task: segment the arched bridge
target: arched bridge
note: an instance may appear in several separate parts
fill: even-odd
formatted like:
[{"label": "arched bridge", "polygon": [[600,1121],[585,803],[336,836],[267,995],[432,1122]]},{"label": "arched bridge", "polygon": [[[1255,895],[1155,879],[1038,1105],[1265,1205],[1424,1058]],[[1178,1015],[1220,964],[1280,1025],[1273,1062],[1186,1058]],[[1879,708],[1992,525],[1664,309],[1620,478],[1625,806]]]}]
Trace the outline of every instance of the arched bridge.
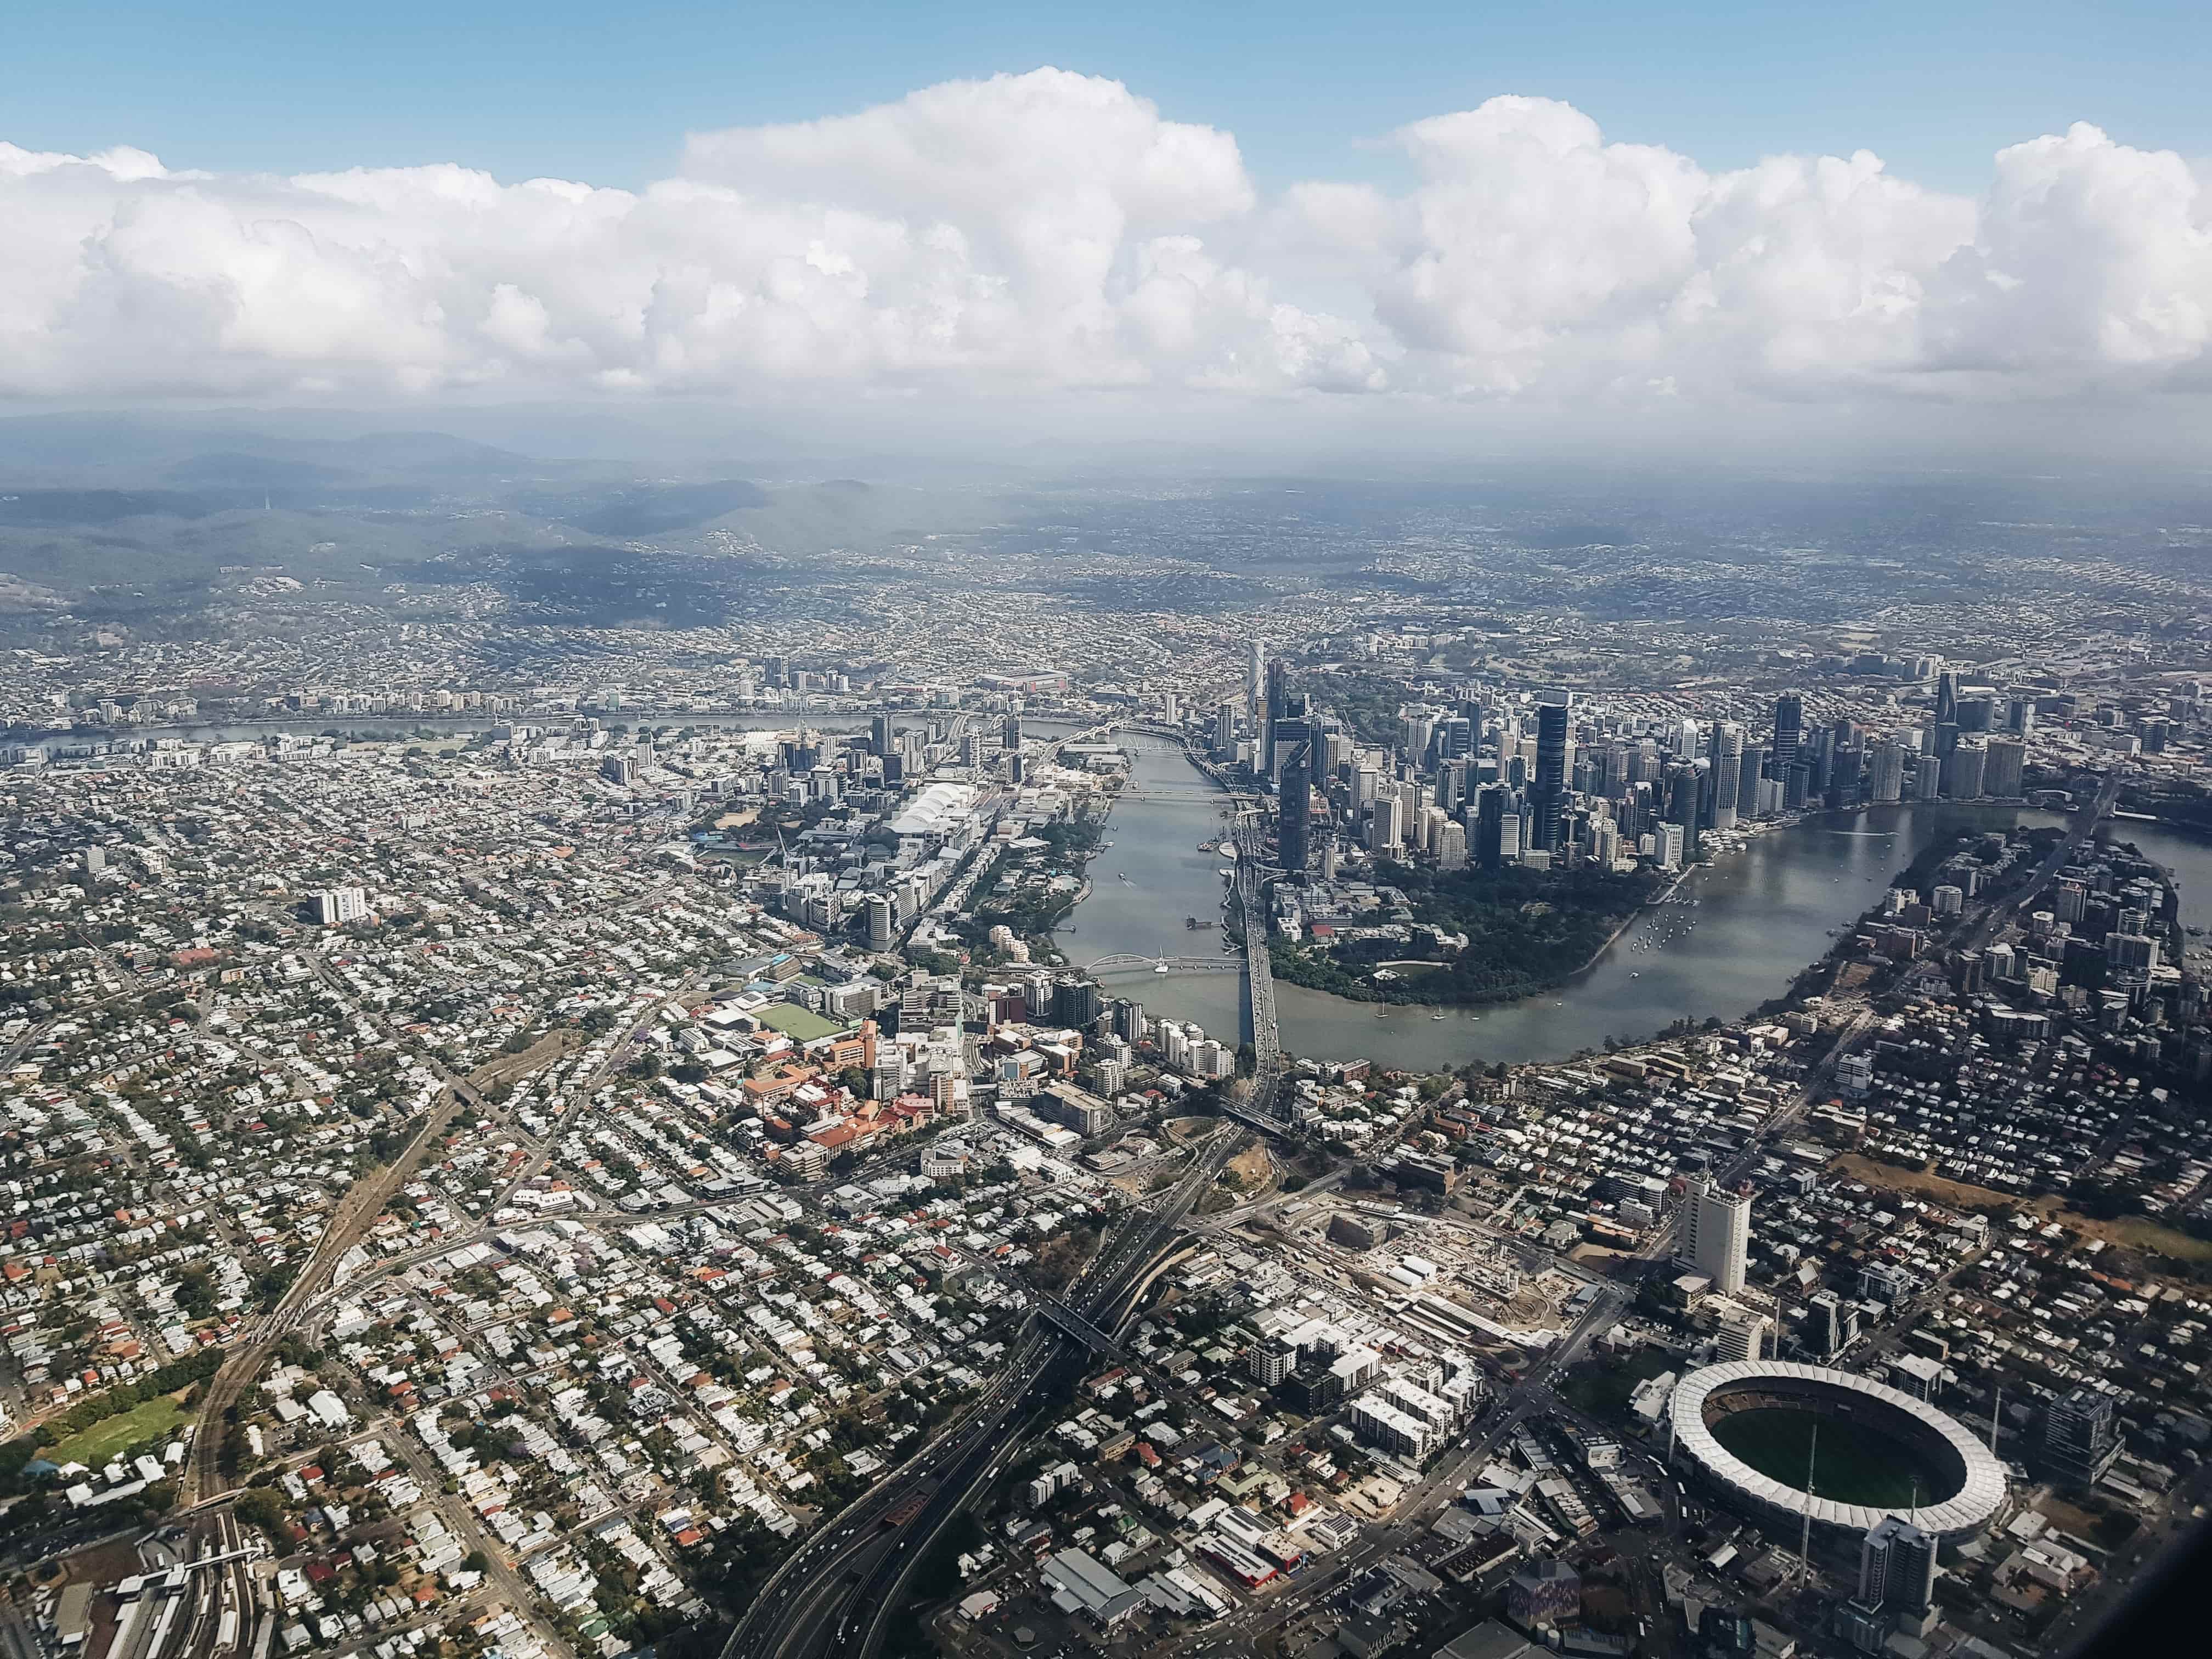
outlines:
[{"label": "arched bridge", "polygon": [[1083,966],[1082,971],[1096,973],[1147,969],[1164,965],[1171,972],[1243,971],[1244,963],[1240,955],[1152,957],[1133,954],[1117,954],[1099,957]]}]

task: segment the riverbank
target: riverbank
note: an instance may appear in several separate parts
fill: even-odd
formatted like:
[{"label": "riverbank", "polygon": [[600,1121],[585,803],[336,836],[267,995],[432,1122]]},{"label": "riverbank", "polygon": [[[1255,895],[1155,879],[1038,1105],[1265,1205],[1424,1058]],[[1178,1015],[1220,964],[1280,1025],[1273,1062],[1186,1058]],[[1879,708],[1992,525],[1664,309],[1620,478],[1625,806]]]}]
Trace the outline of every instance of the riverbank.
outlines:
[{"label": "riverbank", "polygon": [[[1581,958],[1550,974],[1490,988],[1471,988],[1455,995],[1422,995],[1422,991],[1450,982],[1467,957],[1384,957],[1361,964],[1369,974],[1389,978],[1355,978],[1351,967],[1328,952],[1328,947],[1304,947],[1281,940],[1270,940],[1271,965],[1282,981],[1349,1002],[1435,1009],[1493,1009],[1565,989],[1599,964],[1613,946],[1656,908],[1668,905],[1698,865],[1692,865],[1665,878],[1666,884],[1638,896]],[[1519,906],[1544,905],[1558,910],[1558,896],[1534,896]],[[1454,931],[1449,915],[1437,921],[1425,917],[1413,924]],[[1486,956],[1503,960],[1510,953],[1510,941],[1490,948]],[[1316,974],[1316,966],[1334,969]]]},{"label": "riverbank", "polygon": [[[1714,861],[1684,871],[1672,896],[1698,903],[1642,906],[1584,970],[1548,993],[1482,1006],[1357,1001],[1278,981],[1273,993],[1285,1044],[1302,1055],[1342,1060],[1366,1057],[1403,1070],[1445,1071],[1473,1062],[1543,1062],[1656,1035],[1683,1020],[1738,1019],[1782,992],[1878,899],[1881,890],[1922,848],[1971,828],[2062,822],[2062,817],[2009,805],[1894,805],[1771,823]],[[1117,803],[1108,830],[1129,883],[1103,881],[1075,917],[1081,932],[1062,947],[1073,963],[1114,955],[1173,958],[1191,950],[1185,915],[1216,915],[1224,891],[1218,856],[1197,851],[1200,842],[1218,843],[1222,799],[1180,753],[1148,747],[1133,756],[1129,795]],[[1148,1015],[1194,1022],[1215,1032],[1242,1029],[1246,1017],[1242,976],[1226,973],[1142,974],[1140,995]],[[2212,909],[2212,869],[2191,881],[2197,866],[2212,866],[2212,848],[2160,857],[2182,872],[2185,920],[2204,925],[2189,896]]]},{"label": "riverbank", "polygon": [[[1519,989],[1449,1000],[1411,994],[1392,996],[1390,986],[1325,983],[1298,976],[1297,962],[1278,954],[1273,959],[1278,976],[1303,989],[1346,1003],[1370,1007],[1407,1008],[1433,1012],[1509,1007],[1571,989],[1596,970],[1630,933],[1653,921],[1652,913],[1677,900],[1686,884],[1727,876],[1770,836],[1813,831],[1889,843],[1898,832],[1893,828],[1860,826],[1911,809],[1905,804],[1810,810],[1739,825],[1725,832],[1717,855],[1682,866],[1637,909],[1626,915],[1577,965]],[[2010,804],[1956,803],[1957,810],[1967,816],[1985,810],[2014,818],[2025,810]],[[1948,851],[1932,843],[1915,848],[1913,857],[1888,873],[1892,882],[1932,851]],[[1783,995],[1796,974],[1795,969],[1778,981],[1768,996]],[[1856,921],[1876,899],[1843,921]],[[1938,812],[1953,808],[1953,803],[1928,803]],[[1408,964],[1384,960],[1372,966],[1395,968]],[[1657,951],[1672,939],[1650,942],[1649,948]],[[1640,979],[1643,969],[1631,969],[1629,977]],[[1829,940],[1824,936],[1819,949],[1825,953]]]}]

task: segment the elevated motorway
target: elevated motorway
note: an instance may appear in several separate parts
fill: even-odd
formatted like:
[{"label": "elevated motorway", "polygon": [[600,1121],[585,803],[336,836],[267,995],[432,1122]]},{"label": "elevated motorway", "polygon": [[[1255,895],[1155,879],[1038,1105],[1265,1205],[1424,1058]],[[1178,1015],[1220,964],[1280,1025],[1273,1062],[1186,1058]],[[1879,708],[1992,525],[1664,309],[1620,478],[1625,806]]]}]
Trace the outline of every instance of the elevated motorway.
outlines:
[{"label": "elevated motorway", "polygon": [[[1245,1138],[1234,1128],[1215,1136],[1174,1188],[1115,1227],[1064,1301],[1041,1300],[1006,1368],[960,1420],[807,1540],[780,1565],[733,1629],[720,1659],[874,1659],[902,1616],[914,1571],[946,1528],[980,1496],[1018,1449],[1031,1425],[1060,1404],[1097,1353],[1118,1353],[1121,1331],[1165,1257],[1190,1248],[1182,1224]],[[1288,1129],[1279,1112],[1282,1065],[1266,942],[1267,931],[1257,805],[1232,800],[1237,857],[1235,893],[1246,947],[1243,954],[1256,1065],[1250,1096],[1221,1109],[1238,1126],[1279,1136]],[[1218,772],[1194,753],[1192,758],[1218,783]]]},{"label": "elevated motorway", "polygon": [[[880,1652],[901,1613],[914,1569],[948,1525],[976,1499],[1018,1449],[1034,1423],[1058,1407],[1091,1363],[1095,1339],[1118,1350],[1121,1332],[1161,1256],[1187,1247],[1178,1236],[1182,1224],[1244,1139],[1232,1129],[1217,1136],[1161,1202],[1132,1213],[1112,1234],[1064,1302],[1046,1304],[1012,1352],[1008,1366],[964,1418],[787,1558],[745,1613],[723,1650],[722,1659],[868,1659]],[[886,1526],[884,1519],[919,1498],[922,1507],[901,1526]]]}]

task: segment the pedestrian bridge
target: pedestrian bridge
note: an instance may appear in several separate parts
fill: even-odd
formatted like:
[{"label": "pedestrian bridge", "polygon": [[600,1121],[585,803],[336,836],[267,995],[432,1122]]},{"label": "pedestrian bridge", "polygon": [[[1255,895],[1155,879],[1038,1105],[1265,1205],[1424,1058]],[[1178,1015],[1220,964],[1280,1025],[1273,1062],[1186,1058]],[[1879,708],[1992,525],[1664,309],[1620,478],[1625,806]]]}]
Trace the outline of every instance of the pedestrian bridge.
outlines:
[{"label": "pedestrian bridge", "polygon": [[1082,971],[1097,973],[1150,969],[1164,966],[1171,973],[1243,971],[1244,964],[1241,955],[1149,957],[1130,954],[1104,956],[1082,966]]}]

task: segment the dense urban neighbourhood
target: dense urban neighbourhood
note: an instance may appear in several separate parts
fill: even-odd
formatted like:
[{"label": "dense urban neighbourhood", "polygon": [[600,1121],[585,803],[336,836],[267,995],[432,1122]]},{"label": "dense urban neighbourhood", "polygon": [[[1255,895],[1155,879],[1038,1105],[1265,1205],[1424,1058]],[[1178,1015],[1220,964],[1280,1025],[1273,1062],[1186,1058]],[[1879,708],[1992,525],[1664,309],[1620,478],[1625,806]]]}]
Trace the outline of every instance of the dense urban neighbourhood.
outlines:
[{"label": "dense urban neighbourhood", "polygon": [[[1453,592],[1481,548],[1437,509],[1358,563],[1393,573],[1386,602],[1346,600],[1345,553],[1310,525],[1201,492],[1182,503],[1097,502],[1068,520],[1121,587],[985,584],[1013,529],[884,551],[872,574],[826,554],[782,620],[631,628],[557,616],[542,583],[391,593],[387,611],[260,570],[268,610],[198,632],[48,616],[0,689],[0,1179],[7,1182],[0,1514],[19,1659],[349,1656],[1136,1652],[1963,1656],[2063,1652],[2203,1501],[2212,1246],[2212,1036],[2185,878],[2130,838],[2138,822],[2193,824],[2207,721],[2188,575],[2081,582],[2013,549],[2014,591],[1936,607],[1907,571],[1885,608],[1743,620],[1755,567],[1631,559],[1613,538],[1522,532],[1477,604]],[[1692,881],[1787,826],[1908,804],[1962,815],[1761,1006],[1528,1063],[1396,1064],[1387,1043],[1330,1054],[1273,1010],[1275,979],[1401,1007],[1562,994],[1644,915],[1694,916]],[[1093,961],[1081,925],[1116,829],[1151,805],[1129,763],[1139,742],[1171,744],[1203,770],[1224,902],[1153,960]],[[1246,986],[1243,1022],[1204,1030],[1173,988],[1219,968]],[[1276,537],[1294,554],[1215,607],[1152,599],[1259,557]]]}]

